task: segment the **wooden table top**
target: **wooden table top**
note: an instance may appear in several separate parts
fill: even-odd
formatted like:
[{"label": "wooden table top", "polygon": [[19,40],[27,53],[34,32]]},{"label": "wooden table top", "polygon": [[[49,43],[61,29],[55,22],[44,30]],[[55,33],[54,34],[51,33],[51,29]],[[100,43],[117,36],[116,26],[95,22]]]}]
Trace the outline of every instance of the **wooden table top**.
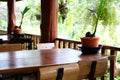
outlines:
[{"label": "wooden table top", "polygon": [[24,50],[20,51],[8,52],[0,52],[0,74],[15,72],[18,72],[28,70],[36,70],[40,68],[41,67],[53,65],[64,64],[74,63],[79,61],[90,60],[97,59],[106,58],[106,56],[102,56],[97,54],[93,55],[80,55],[82,54],[81,51],[70,49],[48,49],[46,50]]}]

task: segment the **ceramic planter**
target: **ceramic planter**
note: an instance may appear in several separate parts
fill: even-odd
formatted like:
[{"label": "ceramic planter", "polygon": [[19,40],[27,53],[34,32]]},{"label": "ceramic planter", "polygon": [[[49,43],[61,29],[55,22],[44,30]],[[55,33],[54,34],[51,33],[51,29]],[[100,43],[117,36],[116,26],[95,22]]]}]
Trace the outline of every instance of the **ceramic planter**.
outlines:
[{"label": "ceramic planter", "polygon": [[84,37],[80,38],[81,40],[82,46],[86,47],[90,47],[95,48],[99,46],[99,38],[97,37],[92,38],[90,37]]}]

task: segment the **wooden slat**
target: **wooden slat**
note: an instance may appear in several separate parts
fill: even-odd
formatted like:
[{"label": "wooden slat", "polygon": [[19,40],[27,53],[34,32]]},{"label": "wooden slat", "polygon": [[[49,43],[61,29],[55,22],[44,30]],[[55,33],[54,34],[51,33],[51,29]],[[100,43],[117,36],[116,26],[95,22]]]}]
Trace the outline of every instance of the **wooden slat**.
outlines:
[{"label": "wooden slat", "polygon": [[81,43],[80,41],[71,40],[65,39],[57,38],[54,40],[60,42],[58,44],[58,48],[69,48],[78,49],[78,44],[82,44]]}]

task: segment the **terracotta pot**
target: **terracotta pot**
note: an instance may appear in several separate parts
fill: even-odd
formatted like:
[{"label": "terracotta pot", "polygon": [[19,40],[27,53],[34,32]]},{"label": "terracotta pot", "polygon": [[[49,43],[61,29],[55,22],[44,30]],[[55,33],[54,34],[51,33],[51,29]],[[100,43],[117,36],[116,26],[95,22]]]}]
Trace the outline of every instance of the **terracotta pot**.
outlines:
[{"label": "terracotta pot", "polygon": [[20,29],[15,29],[14,32],[14,34],[22,34],[22,30]]},{"label": "terracotta pot", "polygon": [[80,38],[81,40],[82,46],[87,47],[94,47],[92,48],[97,47],[98,47],[99,43],[99,38],[97,37],[92,38],[90,37],[84,37]]}]

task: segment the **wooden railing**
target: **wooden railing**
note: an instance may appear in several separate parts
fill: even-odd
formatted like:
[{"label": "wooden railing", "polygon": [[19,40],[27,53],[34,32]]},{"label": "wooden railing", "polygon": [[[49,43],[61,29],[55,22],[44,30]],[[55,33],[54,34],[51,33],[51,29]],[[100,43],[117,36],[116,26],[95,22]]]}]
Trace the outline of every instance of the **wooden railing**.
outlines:
[{"label": "wooden railing", "polygon": [[82,44],[81,43],[80,41],[74,40],[64,39],[60,38],[56,38],[55,41],[55,47],[58,48],[68,48],[79,49],[78,45]]},{"label": "wooden railing", "polygon": [[[119,72],[118,71],[120,70],[120,68],[118,67],[117,66],[120,64],[117,64],[117,59],[116,58],[117,58],[117,54],[120,52],[120,47],[110,46],[109,45],[103,45],[103,48],[101,49],[101,54],[103,54],[103,55],[110,55],[111,56],[111,55],[114,55],[115,57],[114,59],[110,60],[110,80],[114,80],[115,76],[120,75],[120,74],[118,74]],[[117,67],[117,68],[116,67]]]},{"label": "wooden railing", "polygon": [[[40,43],[40,35],[28,34],[25,33],[24,37],[27,38],[31,38],[33,42],[32,43],[32,49],[36,49],[36,44]],[[25,45],[24,44],[24,46],[25,46]]]}]

